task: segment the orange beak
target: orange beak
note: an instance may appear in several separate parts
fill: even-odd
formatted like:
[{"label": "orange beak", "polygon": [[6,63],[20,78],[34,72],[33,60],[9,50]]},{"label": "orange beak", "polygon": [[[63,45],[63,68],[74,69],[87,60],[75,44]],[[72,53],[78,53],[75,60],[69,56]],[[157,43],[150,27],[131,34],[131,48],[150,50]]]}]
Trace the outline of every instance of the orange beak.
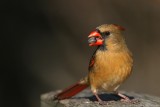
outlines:
[{"label": "orange beak", "polygon": [[89,39],[88,40],[89,46],[95,46],[102,45],[103,44],[103,40],[100,33],[96,30],[92,32],[91,32],[89,36],[88,37]]}]

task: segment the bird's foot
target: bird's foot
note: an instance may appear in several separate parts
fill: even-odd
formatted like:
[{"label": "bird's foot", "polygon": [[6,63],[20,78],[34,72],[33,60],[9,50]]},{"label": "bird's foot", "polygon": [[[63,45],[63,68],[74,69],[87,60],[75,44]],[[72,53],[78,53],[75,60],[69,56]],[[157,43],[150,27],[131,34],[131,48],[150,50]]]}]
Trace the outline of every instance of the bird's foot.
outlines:
[{"label": "bird's foot", "polygon": [[135,104],[141,102],[139,100],[135,99],[131,99],[125,95],[124,95],[120,93],[116,93],[123,99],[119,100],[124,103],[130,103]]},{"label": "bird's foot", "polygon": [[120,100],[121,102],[126,103],[136,104],[140,102],[138,99],[130,99],[126,98],[128,99],[122,99]]}]

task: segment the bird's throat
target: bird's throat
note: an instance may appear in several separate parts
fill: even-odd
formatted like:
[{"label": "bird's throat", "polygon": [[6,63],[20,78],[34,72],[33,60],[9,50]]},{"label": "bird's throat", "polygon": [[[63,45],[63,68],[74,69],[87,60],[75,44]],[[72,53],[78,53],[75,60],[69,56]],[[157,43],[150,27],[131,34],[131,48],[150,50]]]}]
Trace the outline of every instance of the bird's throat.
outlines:
[{"label": "bird's throat", "polygon": [[107,48],[105,44],[98,46],[98,50],[103,51],[107,50]]},{"label": "bird's throat", "polygon": [[98,46],[98,50],[102,51],[106,51],[107,49],[107,47],[105,42],[104,40],[102,45]]}]

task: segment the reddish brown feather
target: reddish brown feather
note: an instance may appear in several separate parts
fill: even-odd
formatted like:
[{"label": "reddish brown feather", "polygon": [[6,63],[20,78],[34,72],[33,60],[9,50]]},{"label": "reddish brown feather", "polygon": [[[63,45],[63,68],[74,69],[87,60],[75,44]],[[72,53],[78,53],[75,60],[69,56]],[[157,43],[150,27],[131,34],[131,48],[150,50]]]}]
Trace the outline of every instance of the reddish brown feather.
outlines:
[{"label": "reddish brown feather", "polygon": [[83,84],[77,83],[73,85],[63,91],[56,95],[54,99],[57,100],[55,99],[60,100],[70,98],[76,94],[80,92],[89,86],[87,84]]},{"label": "reddish brown feather", "polygon": [[95,51],[91,59],[90,60],[89,65],[89,69],[90,71],[93,66],[94,66],[95,62],[95,56],[94,55],[96,51]]},{"label": "reddish brown feather", "polygon": [[92,58],[90,62],[89,67],[92,67],[93,66],[95,62],[93,58]]},{"label": "reddish brown feather", "polygon": [[114,25],[120,30],[124,31],[125,29],[125,28],[116,24],[112,24]]}]

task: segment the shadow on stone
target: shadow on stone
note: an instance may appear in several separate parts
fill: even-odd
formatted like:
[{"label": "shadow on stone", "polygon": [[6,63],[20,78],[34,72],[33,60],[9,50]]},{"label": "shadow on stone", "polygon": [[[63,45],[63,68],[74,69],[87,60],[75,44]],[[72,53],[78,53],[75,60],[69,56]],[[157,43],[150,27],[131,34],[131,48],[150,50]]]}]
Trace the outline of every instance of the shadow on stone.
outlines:
[{"label": "shadow on stone", "polygon": [[[113,94],[99,94],[98,96],[102,99],[100,100],[107,101],[117,101],[121,100],[121,97],[117,96],[119,95]],[[91,101],[97,101],[97,99],[93,94],[92,96],[86,97],[75,97],[78,98],[85,98],[90,100]],[[135,98],[134,97],[123,94],[126,96],[130,98],[131,100]]]}]

